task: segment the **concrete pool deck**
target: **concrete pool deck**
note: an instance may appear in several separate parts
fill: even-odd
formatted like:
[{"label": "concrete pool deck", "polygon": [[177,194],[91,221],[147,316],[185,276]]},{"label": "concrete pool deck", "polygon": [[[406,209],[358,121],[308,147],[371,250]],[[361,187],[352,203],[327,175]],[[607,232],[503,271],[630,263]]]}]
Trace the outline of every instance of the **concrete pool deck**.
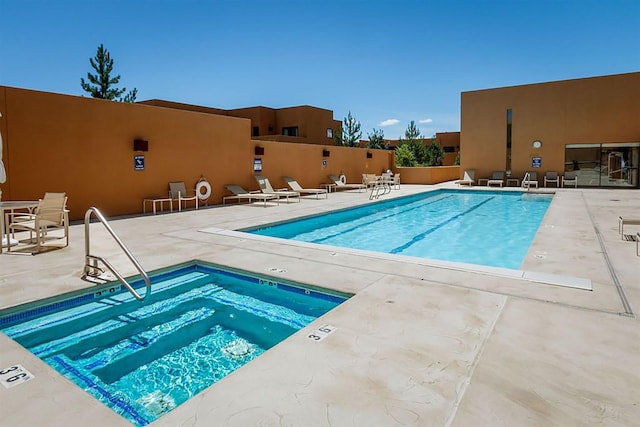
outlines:
[{"label": "concrete pool deck", "polygon": [[[450,268],[429,261],[260,239],[227,231],[369,202],[368,193],[338,192],[318,201],[313,197],[265,208],[261,204],[216,206],[195,211],[109,220],[110,224],[148,271],[194,259],[355,294],[351,299],[151,425],[299,426],[486,425],[634,425],[640,418],[640,324],[636,315],[640,308],[640,262],[634,243],[620,239],[617,217],[640,217],[640,190],[553,189],[557,192],[522,266],[522,270],[541,274],[539,282],[458,265]],[[0,388],[5,413],[0,425],[126,426],[130,424],[0,333],[0,370],[19,363],[35,375],[34,379],[9,389]],[[91,286],[80,279],[84,258],[84,225],[71,226],[69,247],[33,256],[0,254],[0,309]],[[110,260],[126,277],[136,271],[100,224],[91,224],[92,252]],[[592,291],[543,283],[547,275],[590,279]],[[437,186],[404,185],[389,198],[440,188],[456,188],[451,182]],[[321,342],[310,341],[306,335],[325,323],[338,328]],[[624,232],[635,235],[640,226],[629,226]]]}]

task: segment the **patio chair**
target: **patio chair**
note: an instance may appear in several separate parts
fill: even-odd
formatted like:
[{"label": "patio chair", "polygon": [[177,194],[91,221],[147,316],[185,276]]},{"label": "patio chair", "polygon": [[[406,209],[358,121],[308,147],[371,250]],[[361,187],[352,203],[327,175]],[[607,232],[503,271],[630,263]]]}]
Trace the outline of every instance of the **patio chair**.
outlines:
[{"label": "patio chair", "polygon": [[263,194],[275,194],[281,197],[285,197],[288,202],[289,197],[297,197],[300,203],[300,193],[296,191],[290,191],[283,188],[281,189],[274,189],[271,184],[268,178],[260,175],[255,175],[254,177],[258,183]]},{"label": "patio chair", "polygon": [[487,181],[487,186],[498,185],[502,187],[504,183],[504,178],[505,172],[503,171],[494,171],[492,174],[492,178]]},{"label": "patio chair", "polygon": [[[35,252],[40,252],[44,247],[47,240],[58,239],[65,239],[63,247],[69,246],[68,215],[68,211],[66,207],[67,198],[64,193],[52,193],[47,197],[39,200],[37,206],[31,219],[26,219],[11,223],[9,226],[10,233],[15,237],[15,231],[29,231],[29,242],[33,244],[33,235],[35,232],[36,244]],[[63,229],[63,235],[51,238],[49,231]],[[10,244],[7,251],[11,251]]]},{"label": "patio chair", "polygon": [[324,194],[326,199],[328,197],[328,193],[326,189],[308,188],[304,188],[294,179],[290,177],[283,177],[283,179],[292,190],[297,192],[301,194],[315,194],[318,200],[320,194]]},{"label": "patio chair", "polygon": [[[624,233],[624,226],[627,225],[640,225],[640,218],[631,218],[620,216],[619,217],[618,222],[620,237],[621,235],[621,240],[623,240],[627,238]],[[631,237],[633,237],[632,234]]]},{"label": "patio chair", "polygon": [[555,171],[547,171],[545,175],[543,180],[544,182],[544,187],[547,187],[548,182],[549,183],[555,183],[556,187],[560,187],[558,173]]},{"label": "patio chair", "polygon": [[466,170],[464,173],[463,179],[456,181],[459,186],[463,185],[467,185],[472,186],[475,182],[475,170],[473,169],[469,169],[471,170]]},{"label": "patio chair", "polygon": [[393,177],[393,188],[396,189],[400,189],[400,173],[396,173]]},{"label": "patio chair", "polygon": [[226,185],[227,190],[233,193],[233,195],[223,196],[223,206],[227,200],[238,200],[239,204],[242,200],[246,200],[250,203],[254,200],[263,201],[265,208],[267,205],[267,200],[275,200],[277,205],[279,202],[279,196],[276,194],[265,194],[260,191],[248,192],[243,188],[237,185]]},{"label": "patio chair", "polygon": [[181,211],[183,204],[186,209],[187,202],[193,201],[194,203],[196,211],[198,208],[198,199],[197,194],[195,190],[187,192],[184,182],[169,182],[169,196],[172,200],[171,203],[173,204],[174,200],[178,202],[178,211]]},{"label": "patio chair", "polygon": [[[33,213],[24,212],[12,212],[7,214],[10,223],[17,222],[30,221],[35,219],[35,214],[36,214],[35,209]],[[54,199],[58,199],[66,197],[66,193],[62,192],[63,193],[53,192],[45,192],[44,197],[43,195],[43,200],[48,201]]]},{"label": "patio chair", "polygon": [[538,184],[537,173],[535,172],[526,172],[521,184],[522,187],[530,188],[531,186],[538,188]]},{"label": "patio chair", "polygon": [[562,187],[571,186],[572,186],[577,189],[577,173],[574,171],[567,171],[562,177],[561,181],[562,183]]},{"label": "patio chair", "polygon": [[374,174],[369,174],[363,173],[362,176],[362,183],[367,187],[374,187],[378,182],[378,176]]},{"label": "patio chair", "polygon": [[328,175],[329,179],[335,184],[335,190],[340,189],[349,190],[354,189],[358,189],[359,191],[364,190],[368,187],[364,184],[354,183],[347,183],[341,180],[341,179],[334,175]]}]

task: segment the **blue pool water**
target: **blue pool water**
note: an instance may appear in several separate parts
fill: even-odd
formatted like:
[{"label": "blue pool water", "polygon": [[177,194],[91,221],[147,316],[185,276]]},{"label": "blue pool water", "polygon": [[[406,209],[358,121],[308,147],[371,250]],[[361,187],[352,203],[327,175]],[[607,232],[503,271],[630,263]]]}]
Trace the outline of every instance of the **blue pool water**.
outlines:
[{"label": "blue pool water", "polygon": [[519,192],[450,190],[439,190],[432,192],[396,199],[288,222],[241,230],[257,234],[322,244],[388,253],[514,269],[519,268],[544,216],[553,196]]},{"label": "blue pool water", "polygon": [[152,275],[152,292],[147,302],[138,302],[126,291],[117,286],[102,288],[100,292],[75,296],[69,299],[37,305],[17,312],[6,310],[0,313],[0,327],[3,332],[43,360],[93,396],[136,425],[146,425],[250,361],[345,300],[347,295],[246,275],[198,262]]}]

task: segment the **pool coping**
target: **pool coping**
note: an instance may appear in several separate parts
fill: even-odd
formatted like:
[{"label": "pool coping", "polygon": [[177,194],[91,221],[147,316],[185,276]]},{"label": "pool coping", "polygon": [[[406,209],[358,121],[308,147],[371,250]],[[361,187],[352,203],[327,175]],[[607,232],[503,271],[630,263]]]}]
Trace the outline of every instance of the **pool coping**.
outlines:
[{"label": "pool coping", "polygon": [[400,261],[411,264],[486,275],[500,277],[519,279],[540,284],[558,286],[593,291],[591,279],[572,276],[498,267],[487,266],[458,262],[440,260],[403,255],[387,254],[379,252],[306,242],[260,235],[234,230],[230,230],[214,227],[197,230],[201,232],[241,239],[252,240],[328,251],[334,253],[341,253],[370,258],[395,261]]}]

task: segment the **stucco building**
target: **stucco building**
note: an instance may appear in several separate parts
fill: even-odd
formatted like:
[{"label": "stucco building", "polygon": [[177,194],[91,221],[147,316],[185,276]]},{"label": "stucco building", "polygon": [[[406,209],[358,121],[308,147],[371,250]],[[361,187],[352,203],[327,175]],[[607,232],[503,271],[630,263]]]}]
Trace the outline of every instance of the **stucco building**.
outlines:
[{"label": "stucco building", "polygon": [[516,178],[522,178],[526,171],[536,171],[539,179],[548,171],[557,171],[560,175],[567,171],[576,171],[579,186],[594,187],[639,188],[638,170],[640,143],[640,72],[465,92],[461,93],[461,170],[475,169],[477,178],[489,177],[493,171],[506,171]]}]

